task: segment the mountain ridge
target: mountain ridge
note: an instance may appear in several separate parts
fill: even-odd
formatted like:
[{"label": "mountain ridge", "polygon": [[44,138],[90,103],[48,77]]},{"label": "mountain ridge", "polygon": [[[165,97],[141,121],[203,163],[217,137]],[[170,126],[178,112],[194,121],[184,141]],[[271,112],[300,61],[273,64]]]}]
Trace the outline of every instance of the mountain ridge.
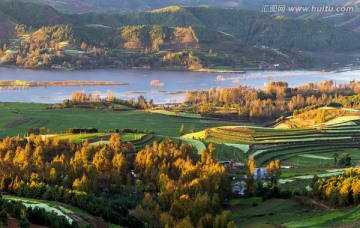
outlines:
[{"label": "mountain ridge", "polygon": [[[51,7],[29,3],[24,3],[17,1],[13,4],[8,4],[15,0],[0,0],[0,12],[6,20],[2,20],[2,24],[7,26],[6,32],[0,33],[0,47],[3,43],[12,44],[12,49],[2,51],[7,55],[4,62],[10,62],[15,63],[15,53],[22,53],[17,62],[22,63],[24,59],[33,58],[33,55],[46,54],[44,62],[48,62],[49,57],[66,62],[67,59],[81,61],[77,58],[88,58],[103,61],[111,59],[122,62],[123,54],[119,54],[117,49],[126,53],[126,62],[134,53],[139,64],[132,60],[125,66],[151,65],[161,63],[161,59],[178,62],[181,66],[183,60],[188,66],[200,62],[213,68],[219,63],[231,70],[249,67],[253,69],[260,67],[270,68],[274,65],[282,65],[286,68],[304,66],[309,67],[309,62],[302,52],[331,51],[337,52],[360,50],[360,35],[349,31],[345,31],[320,21],[312,19],[289,19],[282,17],[275,17],[250,10],[234,9],[226,9],[206,6],[196,7],[188,7],[172,6],[160,9],[131,13],[95,13],[67,14],[61,13]],[[186,32],[188,38],[196,40],[185,44],[178,36],[176,32]],[[21,46],[24,38],[24,32],[29,36],[28,47]],[[97,58],[98,49],[104,54],[106,60]],[[80,47],[83,42],[91,46],[92,50]],[[127,34],[124,38],[120,28],[127,28]],[[224,43],[219,42],[214,37],[224,38]],[[57,39],[60,35],[73,38]],[[31,20],[26,20],[30,15],[37,15]],[[16,27],[16,32],[12,27],[16,24],[25,24]],[[37,62],[32,62],[27,66],[36,66]],[[10,42],[9,37],[18,42]],[[166,58],[164,51],[170,53]],[[129,49],[133,53],[128,56]],[[170,29],[171,33],[163,32]],[[164,39],[170,37],[175,39]],[[33,51],[38,49],[39,53]]]},{"label": "mountain ridge", "polygon": [[[269,14],[272,15],[283,15],[289,18],[299,19],[304,18],[310,18],[320,20],[335,26],[348,30],[360,33],[360,29],[357,22],[359,21],[360,7],[359,1],[355,0],[351,0],[340,2],[337,0],[328,0],[316,1],[308,0],[298,1],[268,0],[267,1],[261,0],[230,0],[220,0],[216,1],[210,0],[199,0],[195,1],[185,0],[159,0],[151,1],[139,0],[135,1],[131,0],[121,0],[123,1],[107,0],[98,1],[90,0],[66,0],[60,1],[38,0],[23,0],[26,2],[38,3],[52,6],[62,12],[69,13],[100,12],[104,12],[108,11],[117,13],[130,11],[134,12],[138,11],[153,10],[174,5],[185,6],[195,6],[206,5],[225,8],[234,8],[247,9],[259,12],[261,12],[264,5],[273,5],[300,6],[354,6],[355,12],[339,14],[334,12],[332,13],[318,13],[314,12],[310,13],[293,13]],[[336,16],[339,20],[332,20],[332,16]]]}]

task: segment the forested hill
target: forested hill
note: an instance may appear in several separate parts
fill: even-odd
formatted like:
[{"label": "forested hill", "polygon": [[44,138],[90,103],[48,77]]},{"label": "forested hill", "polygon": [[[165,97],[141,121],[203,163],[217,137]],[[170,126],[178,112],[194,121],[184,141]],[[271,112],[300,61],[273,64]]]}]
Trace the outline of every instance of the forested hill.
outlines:
[{"label": "forested hill", "polygon": [[[66,23],[66,21],[63,16],[63,15],[53,8],[49,6],[40,4],[23,3],[23,2],[16,0],[0,0],[0,16],[2,15],[15,22],[19,24],[25,24],[29,26],[35,27],[39,27],[49,25],[53,25],[62,24]],[[3,23],[1,19],[0,23]]]},{"label": "forested hill", "polygon": [[[173,6],[156,10],[133,13],[118,14],[98,13],[63,14],[48,6],[29,3],[23,3],[17,0],[0,0],[0,16],[4,15],[8,20],[0,22],[0,27],[9,24],[9,20],[15,23],[37,28],[44,26],[64,24],[70,24],[78,26],[99,25],[114,27],[118,27],[132,25],[162,25],[170,27],[204,27],[229,34],[249,45],[263,45],[278,48],[294,49],[316,51],[332,50],[341,51],[356,50],[360,48],[360,36],[354,33],[342,30],[322,22],[308,19],[304,20],[286,19],[282,17],[273,17],[259,12],[239,9],[228,9],[209,7],[205,6],[201,7],[183,7]],[[6,38],[5,34],[0,34],[0,39]],[[11,29],[7,28],[7,33],[12,33]]]},{"label": "forested hill", "polygon": [[150,10],[176,5],[185,6],[196,6],[207,5],[216,7],[227,8],[246,9],[260,12],[264,5],[273,5],[300,6],[304,7],[309,6],[316,6],[320,7],[325,6],[355,6],[355,12],[349,13],[340,13],[336,12],[324,13],[313,12],[309,13],[299,12],[289,12],[282,14],[289,18],[300,19],[317,19],[340,28],[360,33],[360,28],[359,24],[360,16],[360,8],[359,1],[355,0],[347,0],[343,1],[335,0],[323,0],[319,1],[309,0],[255,0],[175,0],[108,0],[65,0],[59,1],[37,0],[22,0],[25,2],[29,2],[42,4],[46,4],[53,7],[61,12],[68,13],[104,12],[108,11],[120,13],[132,11],[131,12]]},{"label": "forested hill", "polygon": [[309,0],[286,0],[288,1],[280,0],[205,0],[135,0],[70,0],[54,1],[40,0],[23,0],[27,2],[41,3],[50,5],[63,12],[72,13],[76,12],[101,11],[140,11],[165,7],[173,5],[190,6],[208,5],[212,6],[230,8],[228,7],[250,9],[260,11],[263,4],[275,4],[298,5],[306,6],[317,5],[340,5],[338,4],[346,5],[357,2],[356,0],[339,1],[337,0],[323,0],[319,1]]},{"label": "forested hill", "polygon": [[287,19],[283,17],[275,17],[249,10],[216,8],[207,6],[195,7],[183,7],[175,6],[149,11],[130,13],[96,13],[64,14],[48,6],[20,2],[16,0],[0,0],[0,64],[15,65],[27,67],[67,67],[84,68],[94,66],[144,67],[159,68],[170,68],[177,67],[189,69],[198,69],[203,68],[235,71],[247,69],[270,69],[275,65],[283,69],[310,68],[311,64],[308,57],[302,51],[318,52],[322,51],[343,52],[360,50],[360,35],[353,32],[343,30],[316,20]]},{"label": "forested hill", "polygon": [[258,44],[280,48],[292,48],[315,51],[320,50],[330,50],[343,51],[360,49],[360,36],[352,32],[342,30],[322,22],[308,19],[304,20],[288,19],[281,17],[272,17],[265,14],[252,11],[236,9],[225,9],[209,7],[180,7],[174,6],[157,10],[144,12],[108,15],[88,14],[78,14],[70,15],[68,20],[75,24],[85,24],[91,21],[91,23],[103,24],[112,26],[117,25],[126,25],[159,24],[171,27],[178,27],[199,26],[228,33],[245,42],[252,45]]}]

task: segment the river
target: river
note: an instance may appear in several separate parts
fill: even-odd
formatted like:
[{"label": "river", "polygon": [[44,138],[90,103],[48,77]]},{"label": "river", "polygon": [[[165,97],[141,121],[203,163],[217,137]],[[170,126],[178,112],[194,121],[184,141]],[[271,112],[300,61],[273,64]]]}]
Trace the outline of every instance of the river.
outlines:
[{"label": "river", "polygon": [[301,70],[293,71],[250,71],[243,74],[226,74],[198,72],[182,72],[139,70],[111,70],[107,69],[99,70],[77,71],[60,71],[36,70],[12,68],[0,68],[0,80],[46,81],[66,81],[70,80],[83,81],[111,81],[128,83],[128,85],[108,86],[66,86],[44,87],[33,87],[26,89],[13,90],[5,89],[0,90],[0,102],[25,102],[48,103],[60,103],[62,100],[71,98],[71,93],[75,91],[83,91],[87,93],[91,92],[95,93],[100,92],[103,98],[109,89],[116,97],[124,99],[136,98],[141,95],[148,99],[152,98],[156,103],[181,102],[185,96],[184,91],[189,90],[209,89],[213,86],[218,87],[235,87],[239,84],[244,85],[249,85],[256,88],[260,88],[271,81],[277,81],[282,80],[288,82],[290,86],[304,85],[310,82],[319,82],[330,79],[336,80],[337,83],[346,82],[353,80],[360,80],[360,71],[332,72],[325,72]]}]

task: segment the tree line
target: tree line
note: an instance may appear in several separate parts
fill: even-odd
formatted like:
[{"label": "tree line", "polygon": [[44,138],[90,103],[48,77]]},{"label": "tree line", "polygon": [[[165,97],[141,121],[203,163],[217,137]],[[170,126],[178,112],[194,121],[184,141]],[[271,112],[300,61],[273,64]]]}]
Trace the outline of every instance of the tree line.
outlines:
[{"label": "tree line", "polygon": [[271,82],[262,89],[256,89],[243,85],[239,85],[235,88],[217,88],[213,87],[209,90],[191,91],[187,91],[184,104],[194,107],[194,111],[204,116],[220,116],[225,117],[231,115],[236,115],[251,120],[249,121],[260,122],[269,120],[273,120],[282,116],[287,116],[304,112],[303,108],[310,106],[315,107],[321,105],[332,105],[355,109],[360,107],[359,97],[360,89],[360,82],[356,81],[352,81],[347,84],[341,83],[337,86],[333,79],[318,83],[309,83],[304,86],[299,86],[295,88],[290,88],[287,83],[282,81],[276,82]]},{"label": "tree line", "polygon": [[354,168],[350,168],[346,170],[345,175],[339,175],[337,176],[320,179],[318,177],[314,177],[312,183],[312,187],[314,195],[317,199],[323,200],[336,207],[341,207],[353,205],[358,205],[360,202],[360,169]]}]

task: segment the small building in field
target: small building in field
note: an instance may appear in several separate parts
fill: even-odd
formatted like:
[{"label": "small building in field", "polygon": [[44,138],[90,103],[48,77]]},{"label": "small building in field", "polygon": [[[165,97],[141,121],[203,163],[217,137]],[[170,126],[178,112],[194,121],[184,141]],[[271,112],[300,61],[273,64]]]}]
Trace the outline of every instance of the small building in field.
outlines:
[{"label": "small building in field", "polygon": [[243,163],[231,161],[222,161],[219,163],[225,167],[225,168],[230,169],[236,169],[245,167],[245,164]]},{"label": "small building in field", "polygon": [[242,181],[235,183],[232,187],[232,191],[235,197],[240,197],[245,196],[246,190],[247,189],[246,184],[244,181]]},{"label": "small building in field", "polygon": [[262,167],[260,168],[255,168],[254,175],[254,180],[262,180],[266,179],[266,168]]}]

